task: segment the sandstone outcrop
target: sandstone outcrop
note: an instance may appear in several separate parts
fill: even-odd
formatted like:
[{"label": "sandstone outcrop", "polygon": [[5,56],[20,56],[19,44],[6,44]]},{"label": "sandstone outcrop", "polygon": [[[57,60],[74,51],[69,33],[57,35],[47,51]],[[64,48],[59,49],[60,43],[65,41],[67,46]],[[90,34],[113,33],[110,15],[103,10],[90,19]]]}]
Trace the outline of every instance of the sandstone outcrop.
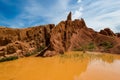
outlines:
[{"label": "sandstone outcrop", "polygon": [[29,53],[30,54],[34,52],[38,52],[40,53],[36,56],[53,56],[57,54],[64,54],[64,52],[69,51],[91,51],[105,52],[112,53],[116,53],[120,54],[120,38],[119,34],[115,34],[113,31],[108,28],[104,28],[106,29],[99,31],[101,32],[97,32],[90,28],[88,28],[83,18],[79,19],[72,20],[72,14],[71,11],[67,17],[66,21],[62,21],[58,24],[56,26],[53,24],[46,25],[42,26],[38,26],[29,28],[19,29],[15,29],[0,27],[0,57],[5,57],[11,55],[15,55],[19,57],[22,57]]},{"label": "sandstone outcrop", "polygon": [[109,36],[116,36],[116,34],[114,34],[114,32],[108,28],[104,28],[106,29],[100,31],[100,35],[101,34]]},{"label": "sandstone outcrop", "polygon": [[120,33],[116,33],[117,37],[120,37]]},{"label": "sandstone outcrop", "polygon": [[[42,48],[41,47],[47,46],[50,40],[49,41],[50,37],[50,33],[53,27],[55,27],[55,25],[54,24],[50,24],[48,25],[42,26],[38,26],[29,28],[19,29],[14,29],[10,28],[0,27],[0,57],[4,57],[6,56],[13,55],[13,54],[19,57],[22,56],[26,55],[27,54],[32,52],[32,51],[34,52],[35,50],[38,51]],[[34,51],[33,49],[34,47]]]},{"label": "sandstone outcrop", "polygon": [[70,20],[71,22],[72,18],[72,13],[70,12],[67,17],[67,21]]},{"label": "sandstone outcrop", "polygon": [[[97,32],[92,29],[88,28],[86,24],[85,23],[84,19],[80,18],[82,19],[77,19],[73,21],[72,22],[71,14],[72,16],[71,12],[70,12],[67,17],[67,20],[66,21],[62,21],[52,29],[52,31],[50,35],[51,36],[50,41],[50,47],[41,55],[46,56],[47,56],[51,55],[49,56],[56,55],[52,53],[54,53],[58,54],[58,53],[62,54],[67,51],[80,50],[98,51],[102,52],[115,53],[119,53],[119,47],[115,47],[119,42],[120,44],[120,39],[118,39],[116,35],[113,32],[113,31],[108,28],[104,28],[106,29],[99,31],[101,32]],[[116,51],[113,49],[116,48]]]}]

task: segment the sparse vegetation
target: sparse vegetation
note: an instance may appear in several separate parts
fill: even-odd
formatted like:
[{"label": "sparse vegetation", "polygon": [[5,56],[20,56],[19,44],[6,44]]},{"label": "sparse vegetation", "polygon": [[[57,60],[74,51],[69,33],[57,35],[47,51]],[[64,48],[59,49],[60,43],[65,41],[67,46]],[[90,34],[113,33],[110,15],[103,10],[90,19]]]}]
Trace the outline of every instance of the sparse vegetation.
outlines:
[{"label": "sparse vegetation", "polygon": [[110,54],[93,54],[95,53],[91,54],[93,53],[90,54],[86,52],[86,54],[85,54],[81,52],[73,52],[72,54],[72,52],[69,54],[62,54],[59,56],[63,59],[61,60],[67,59],[71,59],[77,61],[85,59],[93,60],[94,59],[99,60],[103,60],[105,62],[112,63],[114,60],[115,57],[117,57]]},{"label": "sparse vegetation", "polygon": [[32,55],[33,54],[27,53],[23,56],[28,57]]},{"label": "sparse vegetation", "polygon": [[82,46],[81,48],[74,48],[73,52],[74,51],[83,51],[83,50]]},{"label": "sparse vegetation", "polygon": [[31,56],[38,53],[37,52],[36,50],[31,53],[30,52],[25,54],[24,56],[27,57]]},{"label": "sparse vegetation", "polygon": [[38,52],[42,51],[45,47],[46,46],[42,46],[37,49]]},{"label": "sparse vegetation", "polygon": [[105,49],[109,49],[113,47],[113,44],[109,42],[103,42],[98,46],[101,46],[105,48]]},{"label": "sparse vegetation", "polygon": [[87,45],[83,46],[79,48],[75,48],[74,51],[87,51],[85,50],[92,51],[94,48],[95,50],[95,46],[94,43],[90,43]]},{"label": "sparse vegetation", "polygon": [[1,62],[9,61],[18,59],[18,57],[16,56],[11,56],[9,57],[1,58],[0,61]]},{"label": "sparse vegetation", "polygon": [[84,54],[82,53],[76,53],[72,54],[61,54],[60,57],[63,58],[69,58],[73,59],[76,58],[80,58],[80,59],[84,57]]},{"label": "sparse vegetation", "polygon": [[87,49],[91,51],[91,50],[95,49],[94,43],[90,43],[89,45],[88,43]]}]

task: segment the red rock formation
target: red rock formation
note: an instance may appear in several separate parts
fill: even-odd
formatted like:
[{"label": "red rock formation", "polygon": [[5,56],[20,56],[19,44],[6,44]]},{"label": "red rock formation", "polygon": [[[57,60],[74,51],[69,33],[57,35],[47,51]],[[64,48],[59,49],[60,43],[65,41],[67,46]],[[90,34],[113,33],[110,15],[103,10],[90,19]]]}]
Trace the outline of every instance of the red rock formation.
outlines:
[{"label": "red rock formation", "polygon": [[111,53],[118,54],[120,54],[120,44],[116,44],[114,47],[114,48],[111,49]]},{"label": "red rock formation", "polygon": [[120,37],[120,33],[116,33],[117,37]]},{"label": "red rock formation", "polygon": [[50,56],[60,53],[62,54],[67,51],[78,50],[82,49],[83,48],[87,50],[91,50],[91,46],[94,46],[92,50],[95,51],[107,52],[112,53],[110,52],[114,53],[113,48],[114,49],[115,47],[116,49],[116,52],[115,53],[119,53],[119,51],[120,51],[118,47],[117,48],[114,46],[118,44],[119,42],[120,44],[120,39],[118,39],[114,33],[113,32],[113,31],[108,28],[105,29],[100,31],[100,33],[97,32],[92,29],[88,28],[85,23],[84,19],[81,18],[80,20],[78,19],[77,19],[73,21],[71,19],[71,13],[69,13],[69,14],[66,21],[63,21],[61,22],[53,28],[51,33],[50,36],[51,36],[50,41],[50,47],[41,55],[46,56]]},{"label": "red rock formation", "polygon": [[[93,38],[93,35],[95,32],[87,28],[87,27],[83,19],[81,17],[80,21],[79,19],[77,19],[73,21],[71,21],[67,16],[67,21],[63,21],[61,22],[53,28],[51,33],[50,36],[51,34],[50,42],[50,46],[48,50],[49,50],[49,53],[46,51],[43,56],[46,56],[46,54],[53,54],[55,51],[57,55],[59,53],[63,54],[65,51],[75,50],[76,48],[76,50],[80,48],[82,46],[86,45],[91,42],[92,42]],[[71,12],[68,16],[69,16],[69,18],[71,17],[70,14],[71,16]]]},{"label": "red rock formation", "polygon": [[[8,55],[15,54],[18,56],[23,56],[28,53],[31,53],[28,51],[32,48],[36,48],[34,49],[39,50],[41,47],[46,46],[48,45],[50,40],[49,41],[50,37],[50,33],[52,29],[55,25],[54,24],[51,24],[43,26],[38,26],[29,28],[21,29],[14,29],[1,27],[0,30],[0,57]],[[16,54],[19,52],[19,55]]]},{"label": "red rock formation", "polygon": [[100,31],[100,35],[101,34],[109,36],[116,36],[116,34],[114,34],[114,32],[108,28],[104,28],[106,29]]},{"label": "red rock formation", "polygon": [[84,20],[85,19],[74,19],[76,20],[72,21],[72,13],[70,12],[68,16],[66,21],[62,21],[57,25],[51,24],[43,26],[38,26],[29,28],[21,29],[15,29],[0,27],[0,58],[1,56],[3,57],[11,55],[24,56],[28,53],[32,53],[32,51],[42,51],[37,55],[40,56],[52,56],[58,54],[62,54],[67,51],[79,50],[86,51],[84,50],[93,51],[98,51],[103,52],[116,53],[120,54],[119,51],[120,53],[120,41],[119,34],[114,34],[113,31],[108,28],[105,29],[100,31],[101,32],[97,32],[90,28],[88,28]]},{"label": "red rock formation", "polygon": [[70,20],[72,20],[72,13],[70,12],[67,17],[67,21]]}]

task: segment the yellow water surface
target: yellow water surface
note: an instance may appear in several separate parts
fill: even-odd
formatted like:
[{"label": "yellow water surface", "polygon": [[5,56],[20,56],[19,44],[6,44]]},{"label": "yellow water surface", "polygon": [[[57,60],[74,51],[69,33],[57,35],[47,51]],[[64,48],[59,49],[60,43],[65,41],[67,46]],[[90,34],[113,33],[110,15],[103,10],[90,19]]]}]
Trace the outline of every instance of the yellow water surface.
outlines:
[{"label": "yellow water surface", "polygon": [[39,57],[32,57],[22,58],[17,60],[5,62],[0,63],[0,80],[120,80],[120,55],[106,54],[97,54],[87,53],[83,54],[82,52],[70,52],[63,55],[59,55],[52,57],[43,58]]}]

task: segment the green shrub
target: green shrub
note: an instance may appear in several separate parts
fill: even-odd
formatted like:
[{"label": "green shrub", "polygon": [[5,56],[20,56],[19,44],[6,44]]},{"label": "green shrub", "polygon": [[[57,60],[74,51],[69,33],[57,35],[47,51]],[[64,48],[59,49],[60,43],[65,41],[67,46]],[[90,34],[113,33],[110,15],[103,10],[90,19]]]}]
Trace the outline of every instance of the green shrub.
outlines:
[{"label": "green shrub", "polygon": [[42,46],[37,49],[38,52],[43,50],[45,47],[46,46]]},{"label": "green shrub", "polygon": [[91,43],[85,46],[83,46],[79,48],[75,48],[74,51],[80,51],[91,50],[95,49],[94,43]]},{"label": "green shrub", "polygon": [[29,53],[27,53],[23,56],[28,57],[32,55]]},{"label": "green shrub", "polygon": [[91,44],[88,44],[87,48],[88,50],[92,50],[95,49],[94,43],[89,43]]},{"label": "green shrub", "polygon": [[0,61],[1,62],[9,61],[18,59],[18,56],[11,56],[9,57],[1,58]]},{"label": "green shrub", "polygon": [[36,50],[31,53],[29,53],[29,52],[24,55],[26,57],[28,57],[32,55],[37,54],[37,51]]},{"label": "green shrub", "polygon": [[113,44],[109,42],[104,42],[99,45],[105,48],[105,49],[109,49],[113,47]]},{"label": "green shrub", "polygon": [[75,49],[73,50],[75,51],[83,51],[83,48],[77,48]]}]

